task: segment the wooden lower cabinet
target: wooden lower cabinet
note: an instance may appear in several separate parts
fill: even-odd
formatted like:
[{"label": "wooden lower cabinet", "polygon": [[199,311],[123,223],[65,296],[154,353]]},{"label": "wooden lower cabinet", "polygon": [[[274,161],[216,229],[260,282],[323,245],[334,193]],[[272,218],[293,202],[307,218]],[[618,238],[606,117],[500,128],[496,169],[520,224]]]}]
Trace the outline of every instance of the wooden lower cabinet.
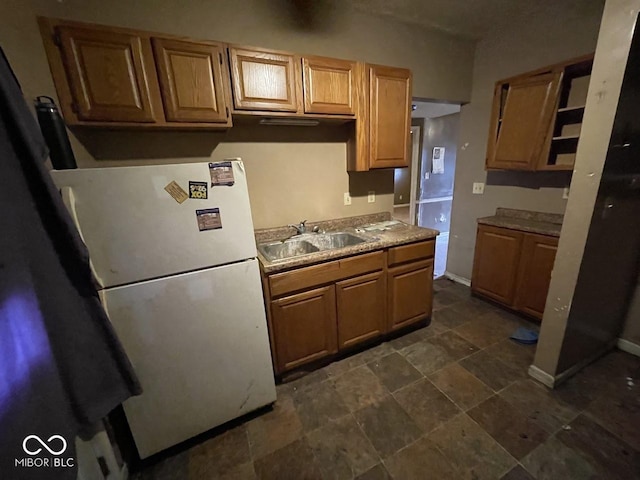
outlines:
[{"label": "wooden lower cabinet", "polygon": [[543,314],[558,243],[558,238],[503,228],[483,225],[479,225],[476,245],[472,278],[472,291],[506,306],[541,320]]},{"label": "wooden lower cabinet", "polygon": [[336,283],[337,316],[338,322],[338,345],[340,349],[347,348],[358,343],[372,339],[383,334],[385,330],[385,315],[386,297],[385,292],[386,288],[384,272],[378,272],[342,281]]},{"label": "wooden lower cabinet", "polygon": [[389,330],[396,330],[429,317],[431,313],[432,303],[433,273],[433,258],[388,269],[388,314]]},{"label": "wooden lower cabinet", "polygon": [[526,234],[524,237],[519,272],[515,305],[516,309],[540,319],[543,315],[553,267],[557,251],[558,239],[542,235]]},{"label": "wooden lower cabinet", "polygon": [[374,341],[393,331],[427,319],[431,314],[432,301],[434,240],[427,240],[311,265],[263,276],[275,370],[278,375],[353,348],[360,344]]},{"label": "wooden lower cabinet", "polygon": [[317,360],[337,352],[337,329],[335,301],[335,289],[334,284],[282,298],[271,302],[272,318],[277,356],[277,371],[289,370],[306,363]]},{"label": "wooden lower cabinet", "polygon": [[476,250],[473,267],[471,286],[473,290],[501,303],[511,305],[515,294],[518,275],[518,263],[522,246],[522,233],[504,228],[492,227],[482,225],[478,226],[478,235],[476,239]]}]

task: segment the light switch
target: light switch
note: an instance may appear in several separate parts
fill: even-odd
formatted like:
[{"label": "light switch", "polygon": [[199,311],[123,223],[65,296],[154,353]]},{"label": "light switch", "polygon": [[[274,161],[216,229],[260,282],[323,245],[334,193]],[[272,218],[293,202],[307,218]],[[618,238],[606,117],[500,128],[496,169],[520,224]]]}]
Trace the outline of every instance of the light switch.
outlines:
[{"label": "light switch", "polygon": [[563,190],[562,198],[564,199],[568,199],[569,197],[570,189],[569,187],[565,187]]},{"label": "light switch", "polygon": [[344,195],[344,205],[346,206],[351,205],[352,201],[351,202],[351,197],[349,192],[345,192]]},{"label": "light switch", "polygon": [[368,203],[374,203],[375,201],[375,191],[368,191]]},{"label": "light switch", "polygon": [[484,192],[484,188],[485,184],[483,183],[478,182],[474,182],[473,185],[472,193],[475,194],[483,194]]}]

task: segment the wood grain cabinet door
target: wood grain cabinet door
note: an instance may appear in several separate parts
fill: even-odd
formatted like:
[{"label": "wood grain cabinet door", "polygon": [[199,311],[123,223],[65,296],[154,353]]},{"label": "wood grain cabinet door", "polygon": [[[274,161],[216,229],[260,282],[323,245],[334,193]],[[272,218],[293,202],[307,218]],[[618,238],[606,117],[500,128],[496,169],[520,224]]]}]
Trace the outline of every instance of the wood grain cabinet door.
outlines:
[{"label": "wood grain cabinet door", "polygon": [[518,282],[515,301],[515,307],[521,311],[542,320],[553,268],[557,251],[558,239],[553,237],[531,234],[524,235]]},{"label": "wood grain cabinet door", "polygon": [[228,111],[225,99],[224,76],[228,73],[224,63],[223,46],[215,43],[198,43],[160,38],[152,38],[153,47],[158,71],[158,76],[167,120],[177,122],[198,122],[227,123]]},{"label": "wood grain cabinet door", "polygon": [[302,77],[300,63],[300,57],[290,54],[271,52],[267,50],[237,47],[230,47],[229,52],[234,104],[235,108],[241,110],[272,111],[297,112],[301,110],[300,106]]},{"label": "wood grain cabinet door", "polygon": [[411,99],[411,74],[410,70],[382,66],[368,65],[369,77],[369,136],[370,150],[369,167],[373,169],[378,168],[407,167],[410,161],[409,150]]},{"label": "wood grain cabinet door", "polygon": [[356,74],[357,62],[327,58],[310,57],[312,58],[302,58],[303,66],[304,92],[304,113],[331,114],[340,114],[351,115],[355,114],[356,88]]},{"label": "wood grain cabinet door", "polygon": [[522,244],[523,233],[503,228],[479,225],[476,242],[472,280],[472,290],[508,306],[513,306]]},{"label": "wood grain cabinet door", "polygon": [[278,371],[282,372],[324,357],[337,352],[337,333],[335,287],[331,285],[282,298],[271,302],[272,312],[272,319],[278,364]]},{"label": "wood grain cabinet door", "polygon": [[[560,89],[562,73],[548,73],[534,76],[511,82],[508,88],[501,115],[496,110],[496,101],[494,101],[494,118],[492,130],[497,136],[492,147],[491,140],[487,159],[487,168],[535,170],[543,153],[548,156],[548,152],[543,152],[550,129],[550,125],[553,121]],[[502,95],[499,88],[495,95]]]},{"label": "wood grain cabinet door", "polygon": [[79,119],[91,121],[136,122],[155,122],[155,117],[148,83],[155,75],[150,45],[148,40],[129,33],[66,26],[61,26],[56,29],[60,42],[60,47],[74,102],[74,108]]},{"label": "wood grain cabinet door", "polygon": [[338,329],[338,343],[339,349],[346,348],[382,335],[385,330],[386,307],[385,282],[384,272],[380,271],[375,273],[361,276],[347,280],[336,282],[336,289]]},{"label": "wood grain cabinet door", "polygon": [[433,258],[388,269],[388,314],[389,330],[394,330],[417,322],[430,316],[432,309],[433,267]]}]

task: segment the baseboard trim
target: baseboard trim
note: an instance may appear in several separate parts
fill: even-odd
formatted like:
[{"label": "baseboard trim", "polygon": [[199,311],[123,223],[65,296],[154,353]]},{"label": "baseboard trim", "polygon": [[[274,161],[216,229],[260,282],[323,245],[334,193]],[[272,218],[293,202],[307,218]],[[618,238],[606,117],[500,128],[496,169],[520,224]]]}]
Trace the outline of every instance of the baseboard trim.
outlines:
[{"label": "baseboard trim", "polygon": [[550,388],[554,388],[555,383],[555,379],[553,376],[537,367],[534,365],[530,365],[528,371],[528,375],[537,380],[546,386]]},{"label": "baseboard trim", "polygon": [[457,283],[459,283],[468,287],[472,286],[471,285],[471,280],[465,278],[449,272],[445,270],[444,277],[445,277]]},{"label": "baseboard trim", "polygon": [[561,373],[554,376],[540,369],[534,365],[530,365],[528,372],[531,377],[539,381],[550,388],[555,388],[587,366],[605,354],[616,346],[616,340],[613,340],[595,354],[574,365]]},{"label": "baseboard trim", "polygon": [[636,356],[640,356],[640,345],[625,339],[618,338],[616,345],[618,349]]}]

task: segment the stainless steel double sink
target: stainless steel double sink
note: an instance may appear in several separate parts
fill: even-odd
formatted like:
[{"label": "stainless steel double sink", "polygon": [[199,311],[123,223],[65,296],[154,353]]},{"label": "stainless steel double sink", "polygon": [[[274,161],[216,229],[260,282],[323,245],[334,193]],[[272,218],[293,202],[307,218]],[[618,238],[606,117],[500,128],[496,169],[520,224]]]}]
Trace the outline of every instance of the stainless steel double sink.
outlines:
[{"label": "stainless steel double sink", "polygon": [[347,232],[332,232],[328,233],[313,233],[297,235],[286,240],[261,244],[258,245],[258,249],[263,256],[270,261],[276,261],[313,253],[321,251],[337,249],[351,246],[370,241],[369,239],[362,238]]}]

